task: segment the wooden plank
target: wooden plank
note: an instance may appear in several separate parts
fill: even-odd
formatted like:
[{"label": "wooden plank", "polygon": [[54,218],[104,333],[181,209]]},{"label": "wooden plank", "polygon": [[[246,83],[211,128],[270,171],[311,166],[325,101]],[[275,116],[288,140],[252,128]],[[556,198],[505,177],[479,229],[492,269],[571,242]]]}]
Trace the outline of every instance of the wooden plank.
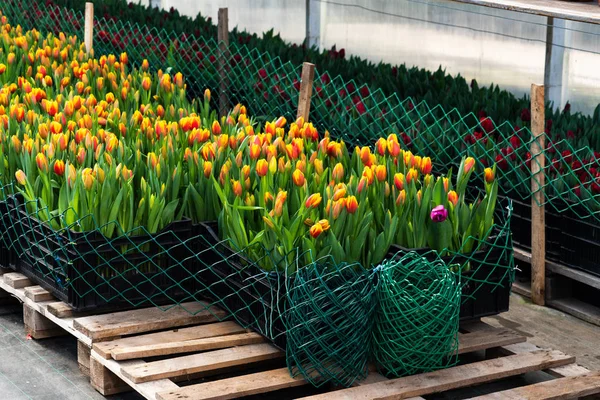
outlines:
[{"label": "wooden plank", "polygon": [[[575,364],[567,364],[569,365],[553,368],[549,368],[546,372],[551,375],[557,377],[575,376],[590,372],[585,367],[581,367]],[[503,346],[498,349],[500,354],[505,355],[511,355],[528,353],[540,350],[540,348],[528,342],[524,342],[511,345]],[[461,324],[461,329],[468,332],[473,332],[497,329],[489,325],[480,321]]]},{"label": "wooden plank", "polygon": [[87,54],[92,51],[93,45],[93,36],[94,14],[94,5],[90,2],[86,2],[85,6],[84,35],[84,41]]},{"label": "wooden plank", "polygon": [[63,302],[55,302],[57,303],[47,304],[47,311],[51,314],[59,318],[72,317],[79,314],[75,313],[71,306]]},{"label": "wooden plank", "polygon": [[531,223],[532,249],[531,269],[532,273],[531,286],[531,295],[532,301],[536,304],[541,305],[545,305],[545,206],[544,187],[545,177],[544,173],[545,159],[545,117],[544,86],[532,84],[531,89],[531,124],[532,140],[530,153],[532,157],[531,164],[531,185],[532,195],[531,199],[532,209]]},{"label": "wooden plank", "polygon": [[153,345],[141,346],[136,348],[118,349],[113,350],[111,354],[112,358],[116,360],[126,360],[130,359],[154,357],[164,355],[173,355],[183,353],[198,352],[221,349],[230,347],[247,345],[265,342],[264,337],[259,334],[254,332],[231,335],[212,337],[185,341],[155,344]]},{"label": "wooden plank", "polygon": [[300,377],[292,378],[287,368],[279,369],[246,375],[189,386],[166,392],[157,393],[156,400],[179,400],[183,399],[190,400],[224,400],[265,393],[288,388],[296,387],[308,384],[309,383]]},{"label": "wooden plank", "polygon": [[110,341],[95,343],[93,348],[98,354],[104,358],[111,358],[111,352],[122,350],[136,350],[142,347],[149,346],[168,345],[172,342],[181,342],[198,339],[244,333],[247,331],[235,322],[231,321],[222,322],[178,329],[124,338]]},{"label": "wooden plank", "polygon": [[141,383],[160,379],[171,378],[198,373],[215,372],[229,367],[253,363],[261,361],[283,357],[285,354],[270,344],[256,344],[219,350],[204,353],[185,356],[147,363],[133,367],[126,367],[121,370],[123,375],[135,383]]},{"label": "wooden plank", "polygon": [[229,104],[227,95],[229,84],[228,70],[229,56],[229,41],[228,18],[228,8],[219,8],[218,13],[218,42],[219,46],[218,63],[218,70],[220,78],[219,103],[219,111],[221,116],[227,115],[229,108]]},{"label": "wooden plank", "polygon": [[315,69],[315,65],[304,61],[301,74],[301,84],[299,96],[298,105],[297,118],[302,117],[306,123],[309,121],[311,102]]},{"label": "wooden plank", "polygon": [[546,264],[548,270],[554,273],[567,277],[595,288],[600,290],[600,277],[572,268],[568,267],[552,261],[547,261]]},{"label": "wooden plank", "polygon": [[558,351],[539,350],[533,353],[526,353],[473,363],[454,367],[443,370],[420,374],[342,390],[309,397],[306,398],[327,400],[344,399],[380,399],[403,398],[419,396],[446,391],[488,382],[522,374],[568,364],[573,362],[575,358]]},{"label": "wooden plank", "polygon": [[575,399],[584,396],[594,395],[600,393],[600,372],[595,372],[575,377],[566,377],[503,391],[476,397],[472,399],[485,400],[514,400],[518,399],[539,400],[552,400]]},{"label": "wooden plank", "polygon": [[156,307],[78,318],[74,322],[74,327],[85,335],[93,340],[104,338],[148,332],[195,324],[213,322],[226,316],[223,311],[204,302],[190,302],[164,310]]},{"label": "wooden plank", "polygon": [[574,21],[596,24],[600,24],[600,9],[596,2],[586,2],[578,3],[564,2],[553,0],[452,0],[457,2],[513,11],[564,19]]},{"label": "wooden plank", "polygon": [[91,360],[96,361],[102,365],[116,376],[125,382],[128,386],[132,388],[148,400],[156,400],[156,393],[174,390],[178,389],[178,386],[169,379],[163,379],[145,383],[137,384],[131,381],[121,374],[121,368],[143,364],[145,362],[138,360],[133,360],[117,362],[117,361],[110,359],[105,359],[101,357],[92,349],[91,356]]},{"label": "wooden plank", "polygon": [[49,292],[38,285],[39,286],[31,286],[25,288],[25,296],[35,302],[49,301],[54,300],[54,296]]},{"label": "wooden plank", "polygon": [[31,281],[27,277],[20,273],[14,272],[8,273],[3,275],[3,279],[6,284],[10,287],[14,289],[20,289],[32,285]]},{"label": "wooden plank", "polygon": [[464,334],[459,334],[459,341],[458,354],[463,354],[476,351],[489,349],[517,343],[525,342],[527,339],[525,336],[519,335],[508,329],[492,329],[488,330],[475,332]]}]

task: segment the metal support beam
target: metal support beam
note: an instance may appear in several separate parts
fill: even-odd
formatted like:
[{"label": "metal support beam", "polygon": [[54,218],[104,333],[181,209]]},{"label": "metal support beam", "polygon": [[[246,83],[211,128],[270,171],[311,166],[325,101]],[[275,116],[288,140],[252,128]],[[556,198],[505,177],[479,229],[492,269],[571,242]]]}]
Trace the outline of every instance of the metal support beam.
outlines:
[{"label": "metal support beam", "polygon": [[552,17],[547,17],[546,49],[544,79],[544,84],[546,92],[545,100],[553,103],[553,108],[563,108],[568,100],[568,87],[569,57],[565,47],[569,47],[571,43],[571,31],[565,29],[570,22],[560,19],[556,19]]}]

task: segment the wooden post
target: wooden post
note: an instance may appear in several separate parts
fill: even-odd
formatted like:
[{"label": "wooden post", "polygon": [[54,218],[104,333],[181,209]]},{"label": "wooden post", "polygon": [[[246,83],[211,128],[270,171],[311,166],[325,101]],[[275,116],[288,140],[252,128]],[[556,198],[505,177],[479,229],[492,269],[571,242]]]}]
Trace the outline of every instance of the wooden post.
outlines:
[{"label": "wooden post", "polygon": [[93,47],[93,33],[94,11],[94,5],[90,2],[86,2],[85,9],[85,22],[84,39],[86,51],[89,55]]},{"label": "wooden post", "polygon": [[220,8],[218,11],[218,31],[219,53],[218,67],[220,79],[219,98],[219,114],[222,116],[227,114],[229,106],[227,96],[228,87],[229,85],[227,71],[228,73],[229,51],[228,12],[228,8]]},{"label": "wooden post", "polygon": [[532,142],[530,151],[532,159],[531,162],[531,184],[532,196],[531,200],[532,210],[531,222],[532,226],[531,236],[532,240],[531,267],[532,272],[531,287],[531,293],[532,301],[536,304],[541,305],[545,305],[545,209],[544,205],[545,165],[545,115],[544,86],[534,84],[531,88],[531,122]]},{"label": "wooden post", "polygon": [[302,117],[304,118],[304,121],[308,122],[309,118],[312,90],[314,77],[314,73],[315,65],[304,61],[301,76],[301,85],[300,89],[298,107],[297,118]]}]

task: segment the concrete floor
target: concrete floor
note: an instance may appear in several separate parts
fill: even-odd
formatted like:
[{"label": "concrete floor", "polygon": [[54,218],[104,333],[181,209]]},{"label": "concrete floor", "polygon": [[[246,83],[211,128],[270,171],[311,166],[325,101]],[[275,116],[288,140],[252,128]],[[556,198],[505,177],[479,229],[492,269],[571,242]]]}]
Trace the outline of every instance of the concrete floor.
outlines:
[{"label": "concrete floor", "polygon": [[[22,309],[19,305],[0,306],[0,400],[20,400],[24,399],[45,400],[72,400],[105,399],[90,386],[89,381],[78,369],[76,353],[76,340],[70,336],[40,340],[28,340],[23,330]],[[533,305],[522,297],[512,294],[510,311],[501,315],[484,319],[487,323],[512,329],[528,337],[529,341],[543,348],[553,348],[577,357],[578,363],[592,370],[600,370],[600,328],[565,314],[559,311]],[[142,398],[133,392],[109,397],[112,400],[136,400]],[[459,398],[452,393],[451,398]]]}]

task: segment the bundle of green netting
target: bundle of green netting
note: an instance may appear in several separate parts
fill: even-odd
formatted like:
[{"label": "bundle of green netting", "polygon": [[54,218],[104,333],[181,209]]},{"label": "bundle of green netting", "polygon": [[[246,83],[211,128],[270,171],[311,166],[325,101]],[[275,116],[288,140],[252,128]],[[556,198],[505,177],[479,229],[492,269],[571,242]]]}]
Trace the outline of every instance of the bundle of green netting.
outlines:
[{"label": "bundle of green netting", "polygon": [[377,294],[378,306],[373,329],[372,356],[380,372],[389,377],[395,377],[426,372],[454,365],[457,361],[459,315],[461,300],[460,274],[453,273],[437,254],[420,255],[412,251],[398,259],[387,260],[378,267],[378,277]]}]

